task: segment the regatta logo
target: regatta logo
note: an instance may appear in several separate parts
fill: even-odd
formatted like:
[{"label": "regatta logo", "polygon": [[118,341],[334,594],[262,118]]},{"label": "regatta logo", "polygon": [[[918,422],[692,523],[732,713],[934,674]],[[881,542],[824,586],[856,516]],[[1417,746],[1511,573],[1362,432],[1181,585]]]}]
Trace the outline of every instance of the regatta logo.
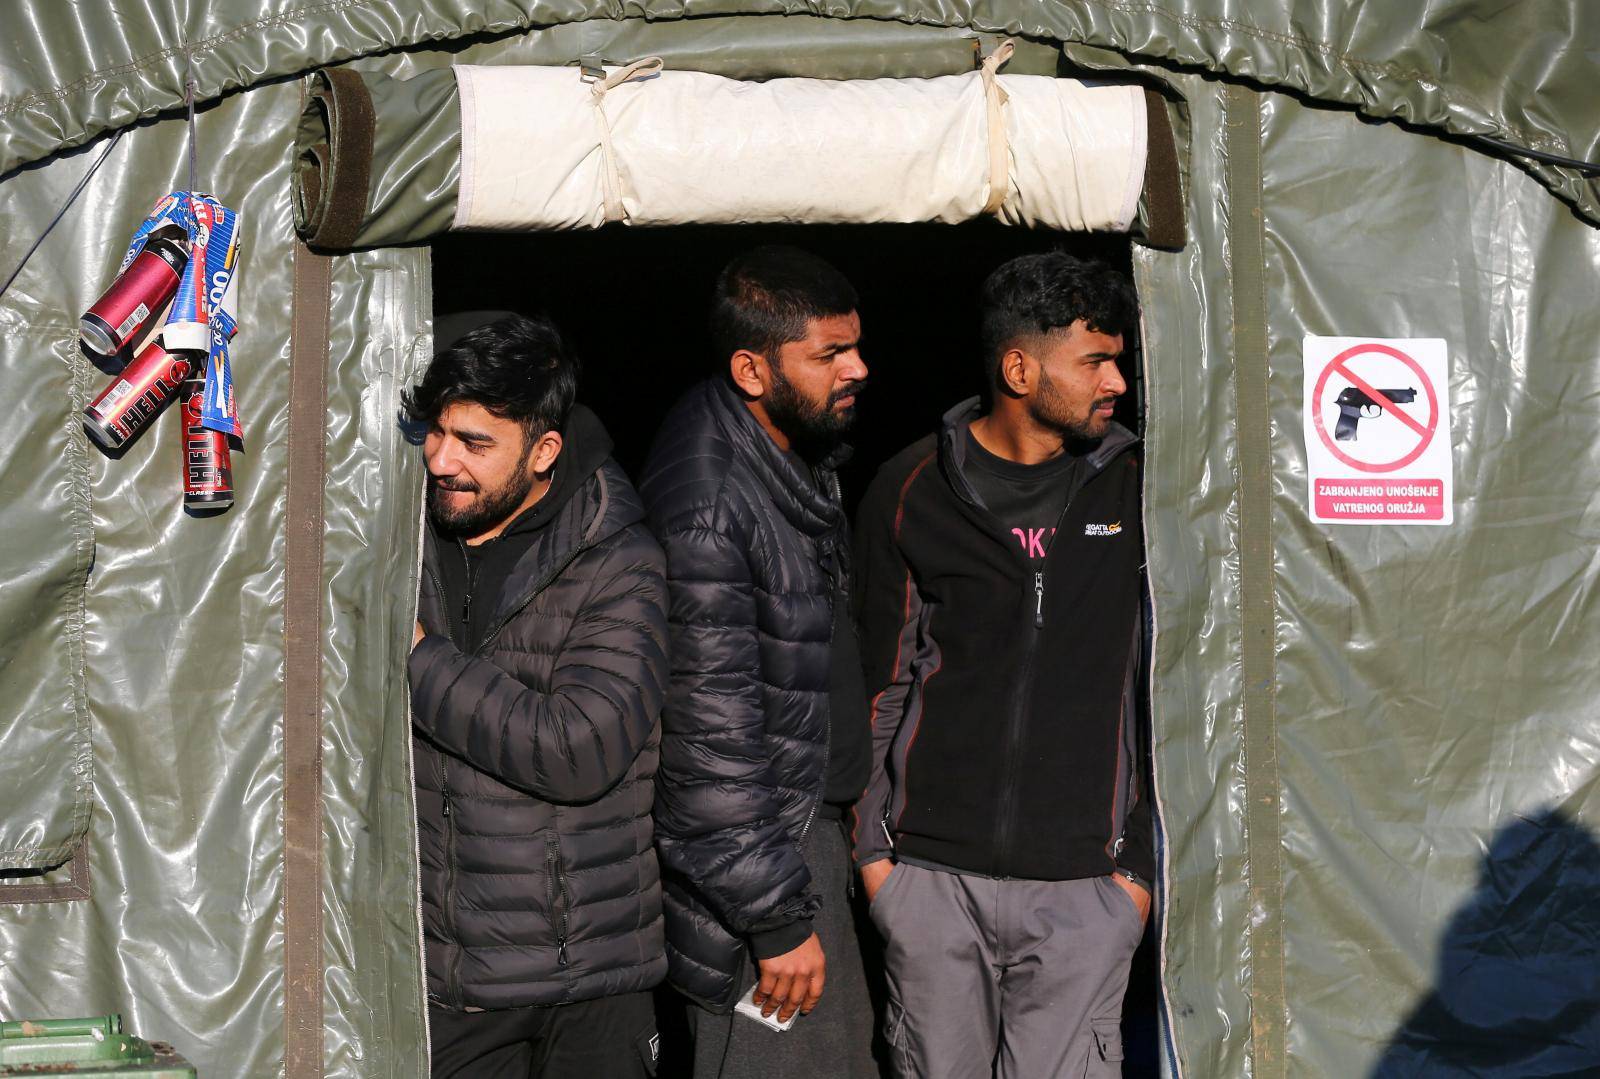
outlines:
[{"label": "regatta logo", "polygon": [[1108,524],[1090,523],[1085,524],[1084,535],[1087,537],[1110,537],[1120,534],[1122,527],[1119,521]]}]

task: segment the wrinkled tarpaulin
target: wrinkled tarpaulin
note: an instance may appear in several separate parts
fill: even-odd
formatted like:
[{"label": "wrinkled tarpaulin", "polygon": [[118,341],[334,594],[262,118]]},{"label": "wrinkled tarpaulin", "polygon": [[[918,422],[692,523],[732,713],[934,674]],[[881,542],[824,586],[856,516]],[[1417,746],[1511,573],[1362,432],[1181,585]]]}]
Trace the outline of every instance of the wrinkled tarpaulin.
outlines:
[{"label": "wrinkled tarpaulin", "polygon": [[[1600,96],[1594,93],[1594,47],[1600,39],[1600,10],[1579,0],[1540,0],[1512,5],[1454,0],[1413,8],[1348,4],[1337,0],[1232,4],[1209,0],[1175,0],[1166,4],[1112,0],[812,0],[714,0],[690,4],[684,0],[437,0],[401,6],[370,0],[280,0],[270,6],[247,0],[218,0],[196,7],[165,0],[142,4],[138,14],[30,0],[11,16],[12,37],[0,65],[0,172],[183,103],[186,79],[193,77],[202,101],[258,82],[397,47],[469,36],[596,21],[591,41],[610,38],[615,20],[668,20],[729,14],[805,15],[886,21],[1094,44],[1146,60],[1191,66],[1358,107],[1369,115],[1467,135],[1493,136],[1519,146],[1592,162],[1600,158]],[[1530,164],[1541,180],[1594,220],[1600,219],[1600,187],[1570,170]],[[737,53],[736,35],[724,48]]]},{"label": "wrinkled tarpaulin", "polygon": [[[1493,1044],[1501,1075],[1572,1074],[1595,1055],[1595,985],[1597,645],[1594,468],[1600,440],[1600,236],[1515,167],[1470,147],[1170,68],[1191,64],[1456,134],[1482,134],[1593,161],[1600,139],[1591,61],[1600,13],[1578,3],[1428,5],[1425,14],[1319,5],[1228,7],[1100,3],[736,6],[872,17],[849,22],[796,17],[683,20],[681,5],[428,4],[423,11],[335,0],[263,13],[260,5],[211,5],[187,28],[172,8],[144,4],[139,16],[24,4],[0,60],[0,168],[12,168],[179,104],[191,69],[203,99],[352,56],[487,29],[536,31],[464,49],[399,52],[361,65],[397,78],[459,62],[549,62],[661,52],[721,74],[922,75],[967,69],[974,28],[1090,43],[1071,56],[1110,67],[1144,58],[1187,99],[1190,242],[1181,253],[1136,252],[1150,363],[1147,518],[1157,617],[1156,760],[1169,837],[1164,968],[1179,1062],[1191,1076],[1414,1074]],[[74,349],[74,323],[152,199],[181,180],[182,123],[132,129],[0,306],[12,425],[6,455],[4,695],[22,706],[0,717],[0,836],[24,863],[88,830],[91,901],[0,907],[0,1013],[123,1010],[218,1074],[269,1074],[282,1054],[283,486],[292,253],[288,167],[299,90],[280,82],[201,110],[201,160],[250,222],[238,356],[250,451],[235,460],[240,505],[216,521],[185,521],[174,510],[175,451],[159,424],[119,463],[87,451],[73,414],[101,380]],[[333,260],[323,612],[325,1066],[329,1075],[417,1075],[422,1068],[403,711],[395,682],[408,633],[418,467],[394,429],[395,395],[426,353],[426,255],[391,249]],[[1451,352],[1457,507],[1451,529],[1366,529],[1310,524],[1305,510],[1298,348],[1303,333],[1446,337]],[[104,144],[5,175],[4,235],[31,238]],[[1527,168],[1593,222],[1597,189],[1571,172]],[[93,803],[86,798],[85,731],[94,741]]]}]

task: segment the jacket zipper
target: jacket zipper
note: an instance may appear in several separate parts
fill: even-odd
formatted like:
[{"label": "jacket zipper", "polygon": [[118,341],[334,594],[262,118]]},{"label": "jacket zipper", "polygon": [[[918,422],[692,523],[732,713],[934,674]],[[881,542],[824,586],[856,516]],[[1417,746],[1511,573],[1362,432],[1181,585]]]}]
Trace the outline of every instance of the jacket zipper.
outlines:
[{"label": "jacket zipper", "polygon": [[[457,845],[457,831],[452,793],[450,785],[447,760],[443,754],[436,751],[445,833],[445,867],[444,910],[446,933],[451,941],[457,940],[457,917],[456,888],[458,872]],[[446,978],[446,995],[449,1002],[456,1006],[461,1004],[459,973],[461,950],[458,945],[452,951]],[[441,582],[433,569],[424,563],[423,568],[432,582],[442,607],[447,597]],[[453,639],[448,623],[445,628],[447,639]]]},{"label": "jacket zipper", "polygon": [[582,554],[592,547],[593,543],[583,543],[571,551],[568,556],[538,581],[528,594],[489,629],[473,651],[473,656],[481,655],[484,649],[498,634],[512,620],[555,580]]},{"label": "jacket zipper", "polygon": [[557,959],[560,966],[568,966],[567,944],[569,899],[566,888],[562,863],[559,832],[557,828],[548,829],[546,855],[547,871],[546,888],[557,936]]},{"label": "jacket zipper", "polygon": [[[1015,820],[1015,789],[1021,751],[1021,737],[1032,696],[1033,662],[1041,631],[1045,625],[1043,606],[1045,594],[1045,573],[1043,565],[1033,575],[1035,610],[1032,630],[1028,635],[1007,731],[1006,754],[1002,783],[1000,788],[1003,810],[1000,816],[995,852],[997,868],[1007,864]],[[1045,550],[1045,563],[1074,500],[1075,491],[1065,501]]]},{"label": "jacket zipper", "polygon": [[439,753],[441,790],[443,802],[442,811],[445,825],[446,873],[444,897],[444,910],[447,936],[456,946],[452,949],[446,984],[447,997],[456,1007],[462,1004],[459,971],[461,952],[457,927],[457,906],[456,899],[458,870],[457,857],[457,833],[453,803],[448,777],[448,769],[443,756]]},{"label": "jacket zipper", "polygon": [[466,575],[466,585],[464,591],[462,622],[464,632],[470,640],[471,632],[470,614],[475,583],[476,568],[467,550],[465,542],[459,536],[456,541],[463,560]]}]

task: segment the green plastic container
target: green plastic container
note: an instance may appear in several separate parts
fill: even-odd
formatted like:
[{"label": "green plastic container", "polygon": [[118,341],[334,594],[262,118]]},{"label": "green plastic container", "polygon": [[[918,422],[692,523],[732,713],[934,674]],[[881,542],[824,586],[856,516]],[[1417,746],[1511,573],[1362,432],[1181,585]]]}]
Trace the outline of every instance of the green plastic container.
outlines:
[{"label": "green plastic container", "polygon": [[123,1032],[120,1014],[93,1018],[50,1020],[27,1020],[0,1022],[0,1077],[51,1075],[137,1077],[144,1079],[196,1079],[196,1070],[166,1044],[149,1042]]}]

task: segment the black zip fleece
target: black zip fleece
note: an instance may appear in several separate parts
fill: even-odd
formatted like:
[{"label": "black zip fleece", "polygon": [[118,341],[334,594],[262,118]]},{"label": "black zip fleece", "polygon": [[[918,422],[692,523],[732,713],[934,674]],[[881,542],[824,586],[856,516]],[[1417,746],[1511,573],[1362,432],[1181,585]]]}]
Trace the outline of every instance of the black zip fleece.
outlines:
[{"label": "black zip fleece", "polygon": [[910,447],[883,467],[863,500],[857,523],[857,603],[873,728],[873,777],[856,810],[855,847],[859,866],[889,856],[926,866],[994,877],[1059,880],[1105,875],[1120,866],[1150,880],[1155,868],[1147,786],[1137,735],[1135,680],[1141,634],[1142,543],[1135,436],[1118,425],[1084,457],[1040,571],[1036,572],[1012,536],[983,506],[962,471],[966,428],[980,413],[975,398],[948,412],[941,432]]}]

